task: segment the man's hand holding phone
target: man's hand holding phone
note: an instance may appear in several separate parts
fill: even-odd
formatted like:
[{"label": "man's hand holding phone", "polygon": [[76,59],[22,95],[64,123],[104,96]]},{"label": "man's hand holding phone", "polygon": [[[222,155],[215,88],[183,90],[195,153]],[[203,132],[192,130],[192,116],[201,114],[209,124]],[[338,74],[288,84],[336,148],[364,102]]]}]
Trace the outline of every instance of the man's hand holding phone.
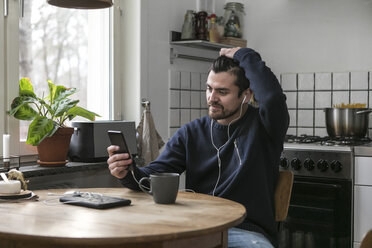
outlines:
[{"label": "man's hand holding phone", "polygon": [[129,166],[132,165],[133,162],[129,153],[115,153],[120,150],[120,146],[112,145],[107,148],[107,149],[109,156],[107,162],[109,166],[108,167],[110,171],[111,174],[117,178],[120,179],[124,178],[127,174],[129,170]]},{"label": "man's hand holding phone", "polygon": [[128,170],[133,170],[133,161],[126,142],[124,136],[121,131],[117,131],[109,130],[108,133],[109,138],[112,145],[107,148],[109,156],[107,162],[109,166],[110,173],[114,176],[120,179],[124,178],[127,174]]}]

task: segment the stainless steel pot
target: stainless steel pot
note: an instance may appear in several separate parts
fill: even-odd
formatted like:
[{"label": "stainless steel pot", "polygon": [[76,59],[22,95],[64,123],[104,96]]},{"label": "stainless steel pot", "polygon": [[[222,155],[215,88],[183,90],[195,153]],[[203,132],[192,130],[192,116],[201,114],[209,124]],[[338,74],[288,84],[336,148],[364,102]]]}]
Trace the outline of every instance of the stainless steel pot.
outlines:
[{"label": "stainless steel pot", "polygon": [[368,114],[372,112],[372,109],[362,108],[324,108],[325,113],[326,125],[327,132],[330,137],[365,137],[368,129]]}]

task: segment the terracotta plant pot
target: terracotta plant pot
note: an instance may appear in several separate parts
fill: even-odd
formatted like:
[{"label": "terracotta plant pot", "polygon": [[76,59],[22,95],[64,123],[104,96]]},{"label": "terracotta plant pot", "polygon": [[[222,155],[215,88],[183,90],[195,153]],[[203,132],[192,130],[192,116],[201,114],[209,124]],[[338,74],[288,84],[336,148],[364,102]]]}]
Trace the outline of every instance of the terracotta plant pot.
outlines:
[{"label": "terracotta plant pot", "polygon": [[59,128],[55,134],[51,137],[45,138],[37,147],[39,158],[38,163],[43,166],[64,165],[67,163],[67,155],[70,143],[71,137],[74,131],[74,128],[68,127]]}]

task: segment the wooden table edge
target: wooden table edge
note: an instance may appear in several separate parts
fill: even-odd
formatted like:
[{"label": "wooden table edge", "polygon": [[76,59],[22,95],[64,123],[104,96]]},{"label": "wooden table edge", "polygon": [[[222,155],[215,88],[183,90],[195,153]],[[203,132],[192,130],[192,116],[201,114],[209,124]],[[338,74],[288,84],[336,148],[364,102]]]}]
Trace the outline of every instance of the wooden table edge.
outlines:
[{"label": "wooden table edge", "polygon": [[[230,228],[238,225],[243,222],[246,215],[245,208],[241,203],[234,202],[242,207],[242,212],[244,209],[244,214],[239,218],[232,221],[216,227],[199,230],[192,230],[185,232],[181,233],[177,233],[150,235],[143,236],[137,237],[99,237],[95,238],[77,237],[68,237],[46,236],[36,236],[39,243],[44,243],[60,245],[92,245],[92,244],[100,246],[101,245],[120,245],[140,243],[157,242],[165,242],[180,239],[184,239],[193,238],[201,236],[206,236],[212,234],[226,232]],[[35,241],[35,235],[32,235],[16,233],[0,232],[0,245],[3,240],[15,240],[22,242]],[[179,192],[182,194],[194,194],[196,193],[184,192]],[[205,197],[213,197],[213,196],[202,194]],[[230,201],[232,200],[222,198],[221,199]],[[97,188],[93,188],[89,190],[93,190]]]}]

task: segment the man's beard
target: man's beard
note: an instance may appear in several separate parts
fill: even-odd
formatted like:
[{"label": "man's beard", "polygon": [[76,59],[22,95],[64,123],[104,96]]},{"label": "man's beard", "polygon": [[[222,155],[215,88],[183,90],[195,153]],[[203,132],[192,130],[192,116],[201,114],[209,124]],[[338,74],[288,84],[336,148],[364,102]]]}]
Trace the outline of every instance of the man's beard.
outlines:
[{"label": "man's beard", "polygon": [[215,113],[211,112],[208,108],[208,113],[209,117],[215,120],[227,119],[228,118],[236,114],[240,109],[240,107],[237,107],[235,110],[231,111],[225,111],[224,107],[223,106],[218,104],[212,104],[214,103],[208,105],[210,106],[208,107],[213,106],[218,106],[220,107],[220,111],[217,113]]}]

